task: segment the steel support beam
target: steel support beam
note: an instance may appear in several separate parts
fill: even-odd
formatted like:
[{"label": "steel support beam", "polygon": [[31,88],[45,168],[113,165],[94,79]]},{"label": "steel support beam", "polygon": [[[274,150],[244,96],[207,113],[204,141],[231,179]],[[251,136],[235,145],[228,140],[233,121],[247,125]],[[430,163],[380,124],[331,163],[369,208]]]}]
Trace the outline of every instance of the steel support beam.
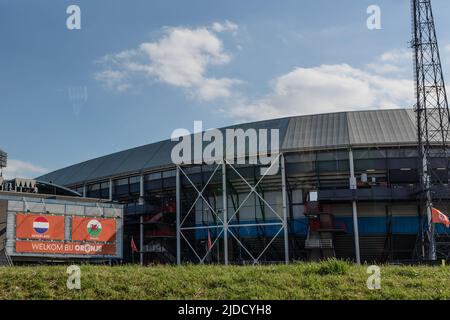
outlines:
[{"label": "steel support beam", "polygon": [[223,208],[223,223],[224,245],[224,261],[225,265],[229,265],[228,248],[228,216],[227,211],[228,213],[228,207],[227,188],[226,165],[225,160],[223,160],[222,167],[222,186]]},{"label": "steel support beam", "polygon": [[181,217],[181,194],[180,189],[181,191],[180,176],[180,169],[177,165],[176,172],[176,255],[177,265],[181,264],[181,231],[180,227]]},{"label": "steel support beam", "polygon": [[[276,166],[280,166],[280,155],[278,155],[256,184],[252,185],[244,178],[234,166],[225,159],[216,166],[210,177],[202,189],[198,189],[181,166],[177,166],[176,183],[177,205],[177,263],[180,264],[181,260],[180,242],[182,237],[186,243],[198,259],[202,265],[211,250],[210,248],[205,255],[201,256],[197,253],[195,249],[183,233],[184,230],[192,231],[212,228],[216,228],[219,233],[217,237],[213,242],[211,247],[213,247],[219,242],[223,233],[224,245],[224,265],[229,264],[229,249],[228,240],[230,235],[234,239],[249,256],[253,261],[254,264],[258,264],[261,258],[269,248],[276,238],[280,235],[283,230],[287,231],[287,193],[284,189],[284,206],[285,210],[283,214],[277,212],[264,198],[257,190],[263,178]],[[257,256],[252,254],[239,239],[229,227],[236,228],[254,226],[270,226],[280,226],[280,228],[273,238]],[[253,194],[260,199],[263,204],[281,221],[277,223],[236,224],[232,223],[233,219],[242,208],[245,203]],[[249,187],[250,191],[231,216],[228,211],[227,184],[227,170],[230,169]],[[201,199],[204,201],[218,221],[217,226],[207,226],[183,227],[184,223],[187,217],[193,210],[196,202]],[[211,206],[205,197],[204,192],[216,173],[222,167],[222,197],[223,205],[222,214],[216,209]],[[195,201],[187,212],[183,219],[181,219],[181,201],[180,192],[181,188],[180,179],[182,173],[186,179],[190,183],[197,194]],[[288,246],[286,245],[285,255],[287,263],[289,260]],[[286,235],[286,244],[288,244],[287,237]],[[287,184],[285,180],[285,188]]]},{"label": "steel support beam", "polygon": [[140,191],[139,204],[143,205],[144,203],[144,197],[145,193],[144,188],[144,175],[141,174],[140,177]]},{"label": "steel support beam", "polygon": [[[233,165],[226,160],[225,161],[228,167],[233,170],[236,175],[250,188],[250,192],[247,195],[241,202],[237,209],[234,212],[228,219],[228,223],[232,220],[237,213],[241,210],[243,206],[250,197],[253,194],[261,200],[264,205],[281,221],[278,223],[273,223],[270,225],[277,225],[281,227],[271,240],[264,248],[262,252],[257,256],[255,257],[245,246],[231,230],[228,230],[229,233],[241,247],[253,260],[253,264],[258,264],[260,259],[269,248],[275,239],[279,236],[281,232],[284,228],[284,220],[282,216],[271,206],[257,190],[261,182],[268,173],[276,166],[280,166],[280,153],[277,157],[270,166],[261,177],[254,185],[250,184],[239,172]],[[248,225],[243,223],[242,225],[233,225],[233,227],[245,227]],[[264,226],[269,224],[263,223],[256,223],[255,226]]]},{"label": "steel support beam", "polygon": [[[352,211],[353,221],[354,235],[355,255],[356,263],[361,265],[360,252],[359,237],[358,220],[357,203],[355,199],[352,202]],[[349,150],[349,155],[350,177],[350,189],[355,191],[356,192],[357,188],[356,179],[354,169],[354,165],[353,152],[351,148]]]},{"label": "steel support beam", "polygon": [[110,177],[109,182],[109,201],[112,201],[113,199],[113,181]]},{"label": "steel support beam", "polygon": [[288,231],[288,224],[287,203],[287,193],[286,189],[287,185],[286,181],[285,162],[285,158],[283,154],[281,154],[281,164],[282,186],[282,191],[283,217],[284,239],[285,261],[286,264],[289,264],[289,252]]},{"label": "steel support beam", "polygon": [[140,255],[140,264],[143,265],[144,261],[144,253],[143,249],[144,245],[144,226],[143,215],[141,215],[140,218],[140,249],[139,247]]},{"label": "steel support beam", "polygon": [[[434,262],[437,258],[435,238],[435,228],[434,224],[432,220],[432,213],[433,201],[431,193],[431,187],[429,171],[428,164],[427,154],[423,151],[422,163],[423,168],[422,175],[422,180],[423,178],[422,185],[424,186],[425,192],[426,217],[427,219],[427,235],[429,243],[428,254],[428,259]],[[421,148],[424,150],[426,148]],[[423,228],[423,223],[421,227]]]}]

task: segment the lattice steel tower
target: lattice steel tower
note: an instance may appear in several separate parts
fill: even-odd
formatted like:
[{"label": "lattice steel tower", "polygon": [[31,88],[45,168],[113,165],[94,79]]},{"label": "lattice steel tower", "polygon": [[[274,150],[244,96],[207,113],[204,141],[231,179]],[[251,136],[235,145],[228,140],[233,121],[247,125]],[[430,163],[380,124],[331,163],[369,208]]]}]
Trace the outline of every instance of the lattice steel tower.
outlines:
[{"label": "lattice steel tower", "polygon": [[[0,151],[0,179],[3,175],[3,169],[6,168],[7,164],[7,153],[1,150]],[[1,186],[1,182],[0,184]]]},{"label": "lattice steel tower", "polygon": [[426,260],[436,260],[438,255],[448,257],[449,248],[444,248],[440,251],[436,238],[435,228],[431,220],[431,207],[446,209],[449,192],[448,182],[449,176],[449,161],[448,146],[450,130],[449,111],[447,98],[431,4],[431,0],[411,0],[413,25],[413,34],[412,45],[414,56],[417,105],[415,109],[417,118],[418,143],[422,169],[420,170],[421,178],[421,231],[419,256]]}]

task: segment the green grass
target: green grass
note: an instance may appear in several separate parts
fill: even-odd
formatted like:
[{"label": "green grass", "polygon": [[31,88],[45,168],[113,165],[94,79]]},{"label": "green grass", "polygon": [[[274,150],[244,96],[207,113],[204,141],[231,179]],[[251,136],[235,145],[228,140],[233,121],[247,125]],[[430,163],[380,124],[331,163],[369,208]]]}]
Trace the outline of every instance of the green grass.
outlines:
[{"label": "green grass", "polygon": [[0,267],[0,299],[450,299],[450,267],[400,266],[381,266],[381,290],[372,291],[367,289],[366,282],[368,277],[367,266],[358,266],[335,260],[319,263],[303,263],[287,265],[253,266],[208,266],[190,265],[178,267],[174,266],[163,266],[143,267],[131,265],[110,267],[106,266],[81,265],[81,290],[68,290],[66,286],[67,277],[66,266],[36,266]]}]

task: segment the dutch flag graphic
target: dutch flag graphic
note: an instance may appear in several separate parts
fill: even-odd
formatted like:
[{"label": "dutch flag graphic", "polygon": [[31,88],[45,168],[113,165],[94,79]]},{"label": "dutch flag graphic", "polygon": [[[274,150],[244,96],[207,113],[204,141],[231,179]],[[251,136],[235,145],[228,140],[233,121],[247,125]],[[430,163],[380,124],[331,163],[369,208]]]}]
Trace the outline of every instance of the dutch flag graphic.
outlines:
[{"label": "dutch flag graphic", "polygon": [[45,217],[39,216],[41,217],[37,217],[33,222],[33,227],[36,232],[40,234],[43,234],[48,231],[49,227],[49,223],[47,219]]}]

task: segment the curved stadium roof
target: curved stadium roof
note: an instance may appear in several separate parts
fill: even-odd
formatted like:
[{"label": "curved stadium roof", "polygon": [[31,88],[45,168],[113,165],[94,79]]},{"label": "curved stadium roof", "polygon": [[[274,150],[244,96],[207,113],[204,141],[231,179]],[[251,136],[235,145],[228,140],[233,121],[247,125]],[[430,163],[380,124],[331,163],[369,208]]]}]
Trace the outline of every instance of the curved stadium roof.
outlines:
[{"label": "curved stadium roof", "polygon": [[[343,112],[326,114],[299,116],[249,123],[228,127],[231,128],[280,129],[280,145],[281,151],[308,151],[326,149],[334,149],[355,147],[415,145],[417,140],[414,111],[410,109],[397,109],[393,110],[386,110]],[[47,174],[36,179],[66,186],[73,185],[80,183],[160,169],[173,167],[170,156],[172,148],[176,143],[169,140],[158,142],[115,153],[67,167]]]}]

